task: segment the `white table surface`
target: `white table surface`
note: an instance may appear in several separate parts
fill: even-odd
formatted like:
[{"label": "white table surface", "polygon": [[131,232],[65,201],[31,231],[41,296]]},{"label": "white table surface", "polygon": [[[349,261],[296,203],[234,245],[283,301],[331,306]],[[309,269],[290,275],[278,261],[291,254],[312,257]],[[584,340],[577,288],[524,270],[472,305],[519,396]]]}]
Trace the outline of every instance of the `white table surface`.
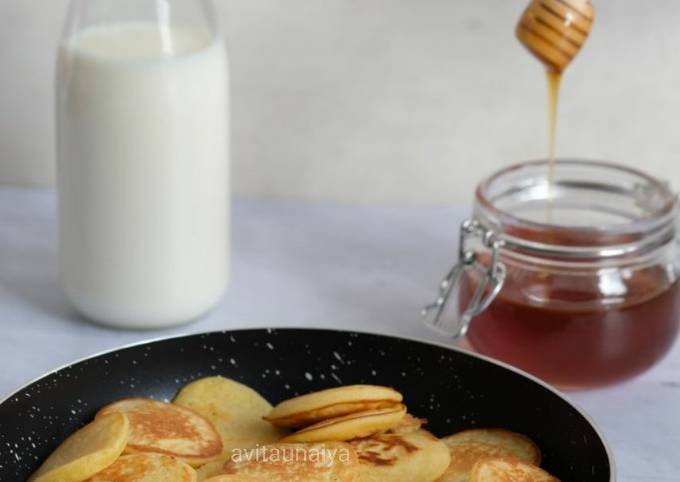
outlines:
[{"label": "white table surface", "polygon": [[[350,205],[272,201],[242,201],[235,203],[233,217],[232,283],[220,307],[204,319],[183,328],[152,332],[116,331],[94,326],[80,319],[65,302],[58,287],[55,241],[55,199],[52,190],[1,188],[0,197],[0,399],[20,385],[50,369],[87,355],[144,339],[186,333],[243,327],[284,326],[329,327],[370,331],[443,341],[418,322],[418,311],[422,304],[431,300],[438,281],[453,260],[458,225],[469,209],[464,206],[445,208]],[[620,482],[680,481],[680,342],[661,364],[633,381],[613,388],[567,394],[589,412],[605,434],[614,450]]]}]

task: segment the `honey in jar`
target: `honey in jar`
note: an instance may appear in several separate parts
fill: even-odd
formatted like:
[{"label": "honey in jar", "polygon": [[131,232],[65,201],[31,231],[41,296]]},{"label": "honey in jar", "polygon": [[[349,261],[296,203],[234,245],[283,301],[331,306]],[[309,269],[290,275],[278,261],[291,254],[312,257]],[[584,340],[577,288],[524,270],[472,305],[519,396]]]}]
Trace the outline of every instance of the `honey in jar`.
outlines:
[{"label": "honey in jar", "polygon": [[[478,352],[509,363],[563,388],[586,388],[607,385],[630,378],[654,365],[670,348],[677,335],[680,316],[680,295],[677,279],[676,198],[666,185],[643,173],[610,163],[569,160],[558,160],[552,184],[548,187],[545,175],[546,161],[529,162],[502,170],[478,186],[472,220],[466,223],[467,233],[462,237],[460,269],[454,270],[442,287],[444,292],[429,312],[439,315],[430,319],[432,325],[455,336],[467,333],[467,341]],[[545,220],[545,203],[551,204],[551,219]]]}]

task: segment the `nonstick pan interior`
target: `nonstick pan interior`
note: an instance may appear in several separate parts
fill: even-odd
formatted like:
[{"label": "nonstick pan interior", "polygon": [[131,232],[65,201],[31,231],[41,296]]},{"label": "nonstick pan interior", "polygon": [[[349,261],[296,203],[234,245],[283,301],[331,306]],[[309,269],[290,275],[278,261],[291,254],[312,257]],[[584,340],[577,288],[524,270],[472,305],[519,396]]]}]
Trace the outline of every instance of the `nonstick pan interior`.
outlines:
[{"label": "nonstick pan interior", "polygon": [[585,416],[557,393],[540,383],[515,371],[477,356],[431,344],[385,336],[338,331],[299,329],[257,329],[194,335],[151,342],[102,354],[51,373],[20,390],[0,404],[0,481],[25,481],[47,455],[67,436],[90,419],[100,407],[120,398],[139,396],[171,400],[179,388],[196,378],[218,374],[238,380],[254,388],[273,403],[295,395],[342,384],[369,383],[392,386],[403,393],[410,412],[429,421],[428,429],[440,436],[473,427],[501,427],[529,435],[543,451],[543,466],[564,482],[608,482],[614,480],[612,463],[603,440]]}]

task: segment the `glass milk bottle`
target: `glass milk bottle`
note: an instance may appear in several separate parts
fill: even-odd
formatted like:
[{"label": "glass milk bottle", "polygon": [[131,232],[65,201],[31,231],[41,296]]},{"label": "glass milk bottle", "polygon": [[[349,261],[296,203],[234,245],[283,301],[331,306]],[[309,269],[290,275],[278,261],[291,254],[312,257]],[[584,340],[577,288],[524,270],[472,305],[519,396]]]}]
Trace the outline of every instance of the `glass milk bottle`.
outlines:
[{"label": "glass milk bottle", "polygon": [[225,49],[208,0],[73,0],[59,54],[57,83],[58,175],[61,278],[66,295],[77,310],[91,320],[111,326],[146,329],[182,324],[203,315],[218,303],[224,291],[228,274],[229,170],[228,75]]}]

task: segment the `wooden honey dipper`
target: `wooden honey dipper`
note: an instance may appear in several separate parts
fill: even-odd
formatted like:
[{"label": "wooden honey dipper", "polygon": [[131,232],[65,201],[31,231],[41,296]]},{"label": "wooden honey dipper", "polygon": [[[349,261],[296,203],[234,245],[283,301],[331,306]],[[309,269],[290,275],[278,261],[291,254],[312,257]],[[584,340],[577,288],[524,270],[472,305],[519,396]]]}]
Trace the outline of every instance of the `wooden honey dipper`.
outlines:
[{"label": "wooden honey dipper", "polygon": [[517,23],[516,34],[521,43],[553,72],[562,72],[580,50],[589,35],[594,17],[594,10],[590,0],[532,0]]}]

